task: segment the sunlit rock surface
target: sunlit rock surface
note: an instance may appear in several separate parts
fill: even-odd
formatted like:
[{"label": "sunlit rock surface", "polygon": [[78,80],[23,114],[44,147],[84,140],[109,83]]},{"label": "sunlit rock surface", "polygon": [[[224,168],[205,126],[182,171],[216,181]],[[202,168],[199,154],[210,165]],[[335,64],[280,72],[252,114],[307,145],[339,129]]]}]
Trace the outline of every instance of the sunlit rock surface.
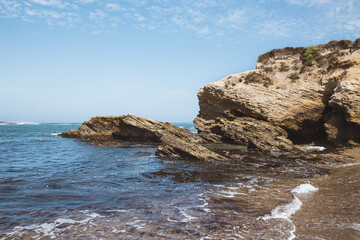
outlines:
[{"label": "sunlit rock surface", "polygon": [[274,50],[259,56],[255,70],[230,75],[219,81],[211,83],[201,88],[198,93],[200,112],[194,122],[200,136],[213,142],[241,143],[260,150],[292,150],[295,144],[322,141],[337,145],[344,145],[355,142],[360,142],[360,54],[359,46],[360,39],[353,42],[347,40],[339,41],[332,41],[327,44],[302,48],[288,48]]},{"label": "sunlit rock surface", "polygon": [[76,130],[70,130],[67,132],[61,133],[60,136],[64,137],[91,140],[93,144],[100,145],[121,145],[125,142],[148,143],[154,143],[160,145],[155,153],[160,156],[166,156],[173,155],[181,157],[207,161],[214,160],[226,160],[226,158],[202,146],[205,140],[184,128],[181,128],[169,123],[165,123],[131,115],[124,115],[122,116],[100,116],[91,118],[90,120],[85,122]]}]

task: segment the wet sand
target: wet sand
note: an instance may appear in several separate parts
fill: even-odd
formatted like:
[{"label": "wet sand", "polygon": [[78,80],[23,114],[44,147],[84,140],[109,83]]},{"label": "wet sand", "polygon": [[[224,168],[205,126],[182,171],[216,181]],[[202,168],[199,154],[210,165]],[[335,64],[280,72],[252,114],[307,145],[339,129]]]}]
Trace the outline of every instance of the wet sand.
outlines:
[{"label": "wet sand", "polygon": [[308,195],[301,199],[303,204],[300,210],[293,215],[292,220],[296,227],[295,238],[300,240],[327,239],[331,239],[335,240],[339,239],[354,240],[360,239],[360,148],[354,148],[341,151],[336,154],[325,154],[323,158],[332,158],[339,163],[322,166],[330,170],[331,174],[314,179],[313,185],[319,188],[318,191]]}]

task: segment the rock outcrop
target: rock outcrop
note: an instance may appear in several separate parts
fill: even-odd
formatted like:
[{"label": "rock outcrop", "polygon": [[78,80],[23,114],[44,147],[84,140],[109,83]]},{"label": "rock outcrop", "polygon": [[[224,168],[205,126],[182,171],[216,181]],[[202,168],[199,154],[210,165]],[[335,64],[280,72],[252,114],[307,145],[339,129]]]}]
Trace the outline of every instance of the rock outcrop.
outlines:
[{"label": "rock outcrop", "polygon": [[164,123],[130,115],[122,116],[95,117],[81,125],[78,130],[71,130],[60,135],[64,137],[87,139],[98,145],[124,144],[124,142],[151,142],[159,145],[155,153],[159,156],[176,155],[182,157],[203,160],[224,160],[228,158],[207,148],[208,143],[228,143],[271,152],[291,152],[302,149],[296,145],[321,141],[335,145],[355,145],[360,143],[360,38],[353,42],[347,40],[337,41],[332,41],[326,44],[301,48],[287,48],[273,50],[259,56],[255,70],[230,75],[220,81],[208,84],[200,89],[198,93],[200,111],[194,122],[198,131],[198,135],[168,123]]},{"label": "rock outcrop", "polygon": [[73,138],[90,140],[93,144],[102,145],[120,145],[129,142],[154,143],[160,145],[156,151],[157,156],[176,155],[183,158],[188,158],[207,161],[216,160],[226,160],[226,157],[212,151],[203,146],[205,140],[193,133],[183,128],[178,127],[169,123],[165,123],[131,115],[125,115],[121,116],[116,116],[94,117],[84,123],[76,130],[70,130],[59,135],[68,138]]},{"label": "rock outcrop", "polygon": [[259,56],[256,69],[242,73],[230,75],[220,81],[208,84],[200,89],[198,93],[200,112],[194,122],[200,136],[211,142],[222,142],[240,144],[245,144],[251,148],[272,151],[288,151],[294,149],[294,144],[324,141],[338,145],[360,141],[360,39],[353,42],[345,40],[341,41],[332,41],[327,44],[302,48],[289,48],[274,50]]}]

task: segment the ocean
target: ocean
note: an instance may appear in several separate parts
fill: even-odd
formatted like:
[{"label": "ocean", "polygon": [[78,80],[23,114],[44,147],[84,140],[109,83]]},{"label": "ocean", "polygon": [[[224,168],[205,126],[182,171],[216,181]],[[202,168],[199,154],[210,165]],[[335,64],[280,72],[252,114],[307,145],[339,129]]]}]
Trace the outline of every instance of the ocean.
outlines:
[{"label": "ocean", "polygon": [[[355,213],[348,219],[343,213],[339,204],[337,215],[333,214],[333,222],[341,222],[336,225],[321,223],[329,211],[326,206],[336,212],[336,195],[346,190],[339,185],[335,192],[328,186],[331,181],[338,184],[343,177],[340,172],[331,177],[332,170],[319,166],[303,159],[290,159],[253,152],[240,151],[236,158],[227,162],[200,162],[170,158],[159,158],[155,156],[156,145],[135,144],[128,146],[95,146],[86,141],[58,137],[58,133],[79,127],[80,123],[58,124],[47,124],[26,123],[14,125],[0,125],[0,239],[187,239],[341,239],[331,238],[343,230],[347,237],[342,239],[359,239],[360,223],[359,214]],[[351,193],[359,184],[359,179],[355,174],[348,186],[348,208],[356,211],[359,207],[356,200],[360,192]],[[337,169],[345,169],[349,173],[359,170],[359,165],[353,164],[331,163]],[[315,216],[308,213],[314,212],[316,199],[322,199],[323,210],[318,208]],[[195,132],[194,126],[190,123],[175,124]],[[309,231],[315,225],[319,231]],[[326,199],[334,198],[327,206]],[[335,233],[330,235],[328,229],[333,229]],[[318,219],[314,223],[308,219]]]}]

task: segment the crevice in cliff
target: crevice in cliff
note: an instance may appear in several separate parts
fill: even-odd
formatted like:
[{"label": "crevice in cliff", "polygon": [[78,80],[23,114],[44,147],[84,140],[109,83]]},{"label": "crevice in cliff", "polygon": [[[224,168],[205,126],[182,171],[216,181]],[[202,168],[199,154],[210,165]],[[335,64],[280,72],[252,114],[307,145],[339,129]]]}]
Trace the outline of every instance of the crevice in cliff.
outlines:
[{"label": "crevice in cliff", "polygon": [[[334,110],[329,104],[331,97],[335,92],[335,90],[339,83],[342,78],[345,77],[346,73],[339,77],[335,77],[329,80],[325,85],[322,101],[325,106],[322,113],[322,117],[318,121],[304,120],[300,126],[300,129],[296,131],[287,129],[286,130],[288,133],[288,138],[295,144],[306,144],[313,143],[321,145],[331,145],[333,141],[329,137],[329,131],[327,127],[328,118],[330,113],[334,112]],[[343,124],[346,122],[345,117],[341,117],[341,123]]]},{"label": "crevice in cliff", "polygon": [[315,144],[330,145],[347,145],[350,143],[360,143],[360,127],[357,123],[349,122],[349,115],[346,109],[339,106],[334,106],[334,104],[330,104],[332,96],[335,94],[337,88],[341,82],[346,76],[346,71],[341,74],[341,75],[328,80],[325,86],[322,102],[325,106],[323,110],[321,119],[318,121],[305,121],[300,125],[300,130],[296,131],[287,130],[288,134],[288,138],[296,144],[306,144],[314,142]]},{"label": "crevice in cliff", "polygon": [[308,144],[313,142],[317,144],[322,144],[327,141],[326,140],[326,136],[327,137],[324,125],[325,122],[323,118],[318,121],[314,121],[308,120],[303,121],[301,125],[299,130],[297,131],[286,129],[284,130],[286,130],[288,134],[288,138],[295,144]]}]

